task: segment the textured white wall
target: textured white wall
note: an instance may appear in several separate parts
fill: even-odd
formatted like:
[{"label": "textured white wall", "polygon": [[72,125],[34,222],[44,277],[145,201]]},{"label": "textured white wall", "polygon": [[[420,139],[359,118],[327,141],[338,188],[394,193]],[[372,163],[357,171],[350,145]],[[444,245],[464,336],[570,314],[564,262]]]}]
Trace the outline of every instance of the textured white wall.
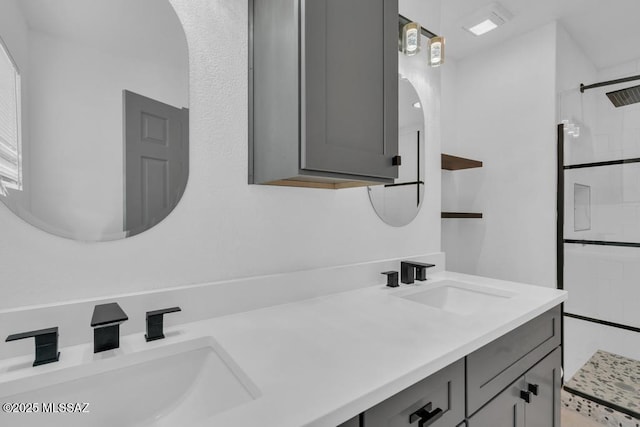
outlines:
[{"label": "textured white wall", "polygon": [[[556,24],[552,23],[459,61],[451,70],[458,74],[444,79],[443,96],[448,102],[442,104],[448,111],[444,114],[447,139],[443,141],[443,151],[485,161],[482,169],[443,173],[443,209],[484,212],[483,220],[443,220],[443,250],[447,255],[448,270],[552,287],[556,284],[555,226],[556,206],[556,112]],[[451,96],[455,96],[455,103],[449,102]],[[446,92],[453,87],[456,91]]]},{"label": "textured white wall", "polygon": [[[393,228],[381,222],[371,207],[365,188],[336,191],[255,186],[247,186],[247,2],[227,0],[171,0],[185,28],[190,49],[191,150],[191,175],[183,200],[170,216],[155,228],[131,239],[107,243],[85,244],[49,235],[23,222],[4,207],[0,207],[0,271],[2,287],[1,308],[108,295],[242,277],[436,252],[440,250],[439,91],[438,70],[426,75],[424,62],[402,64],[428,108],[427,188],[424,207],[414,222],[403,228]],[[412,0],[400,5],[434,30],[438,31],[439,1],[422,2]],[[418,15],[428,9],[429,14]]]}]

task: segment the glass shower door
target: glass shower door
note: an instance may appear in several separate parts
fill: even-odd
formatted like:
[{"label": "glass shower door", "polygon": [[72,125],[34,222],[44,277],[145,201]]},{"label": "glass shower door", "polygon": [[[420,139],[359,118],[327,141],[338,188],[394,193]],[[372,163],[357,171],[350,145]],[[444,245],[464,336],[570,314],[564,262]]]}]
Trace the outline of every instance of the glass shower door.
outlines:
[{"label": "glass shower door", "polygon": [[617,108],[605,94],[631,85],[627,83],[580,92],[567,92],[560,97],[560,112],[567,117],[559,129],[559,142],[564,158],[559,165],[560,182],[559,199],[564,208],[561,242],[563,265],[559,264],[559,286],[570,292],[564,308],[564,352],[565,390],[633,417],[640,418],[640,304],[640,103]]}]

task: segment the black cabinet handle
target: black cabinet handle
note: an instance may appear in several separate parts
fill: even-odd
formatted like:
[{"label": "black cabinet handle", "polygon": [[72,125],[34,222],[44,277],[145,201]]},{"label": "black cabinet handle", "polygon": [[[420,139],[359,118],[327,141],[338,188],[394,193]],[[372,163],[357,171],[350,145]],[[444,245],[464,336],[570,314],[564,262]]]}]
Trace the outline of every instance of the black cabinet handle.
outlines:
[{"label": "black cabinet handle", "polygon": [[399,155],[392,157],[392,165],[395,166],[401,166],[402,164],[402,160],[400,155]]},{"label": "black cabinet handle", "polygon": [[528,391],[534,395],[534,396],[538,396],[539,390],[539,385],[537,384],[530,384],[529,382],[528,387]]},{"label": "black cabinet handle", "polygon": [[419,421],[419,427],[426,427],[431,425],[445,414],[441,408],[437,408],[431,412],[432,403],[431,402],[426,405],[420,409],[411,414],[409,418],[409,423],[411,424],[415,422],[416,420]]},{"label": "black cabinet handle", "polygon": [[521,390],[520,393],[520,398],[524,400],[526,403],[530,403],[531,401],[531,394],[533,394],[529,391]]}]

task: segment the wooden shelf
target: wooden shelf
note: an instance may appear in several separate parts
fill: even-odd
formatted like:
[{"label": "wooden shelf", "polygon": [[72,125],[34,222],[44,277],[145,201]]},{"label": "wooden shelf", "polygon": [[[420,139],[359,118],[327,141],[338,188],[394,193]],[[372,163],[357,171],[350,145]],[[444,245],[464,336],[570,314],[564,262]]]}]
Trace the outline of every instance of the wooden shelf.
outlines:
[{"label": "wooden shelf", "polygon": [[[483,166],[483,162],[450,155],[442,153],[441,158],[441,169],[452,171],[484,167]],[[460,212],[441,212],[441,219],[483,219],[483,213]]]},{"label": "wooden shelf", "polygon": [[455,218],[462,219],[482,219],[484,214],[480,213],[472,213],[450,212],[442,212],[441,217],[443,219],[451,219]]},{"label": "wooden shelf", "polygon": [[475,160],[458,157],[446,154],[442,154],[441,159],[441,168],[444,170],[454,171],[455,170],[461,170],[466,169],[479,168],[483,167],[483,162]]}]

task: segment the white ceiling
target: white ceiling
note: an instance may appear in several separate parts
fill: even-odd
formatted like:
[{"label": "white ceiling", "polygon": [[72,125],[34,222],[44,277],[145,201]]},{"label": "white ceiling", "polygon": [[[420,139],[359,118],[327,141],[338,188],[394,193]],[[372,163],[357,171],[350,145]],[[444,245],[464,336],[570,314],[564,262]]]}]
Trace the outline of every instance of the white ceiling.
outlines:
[{"label": "white ceiling", "polygon": [[30,30],[37,31],[99,49],[116,55],[152,61],[163,59],[173,61],[187,57],[187,46],[186,37],[179,20],[168,0],[19,0],[18,2]]},{"label": "white ceiling", "polygon": [[535,29],[553,20],[558,20],[571,35],[598,68],[604,68],[640,58],[640,0],[500,0],[501,4],[514,14],[513,19],[497,29],[482,36],[476,37],[461,29],[464,19],[493,0],[442,0],[442,33],[447,39],[447,55],[459,59],[505,41],[516,36]]}]

